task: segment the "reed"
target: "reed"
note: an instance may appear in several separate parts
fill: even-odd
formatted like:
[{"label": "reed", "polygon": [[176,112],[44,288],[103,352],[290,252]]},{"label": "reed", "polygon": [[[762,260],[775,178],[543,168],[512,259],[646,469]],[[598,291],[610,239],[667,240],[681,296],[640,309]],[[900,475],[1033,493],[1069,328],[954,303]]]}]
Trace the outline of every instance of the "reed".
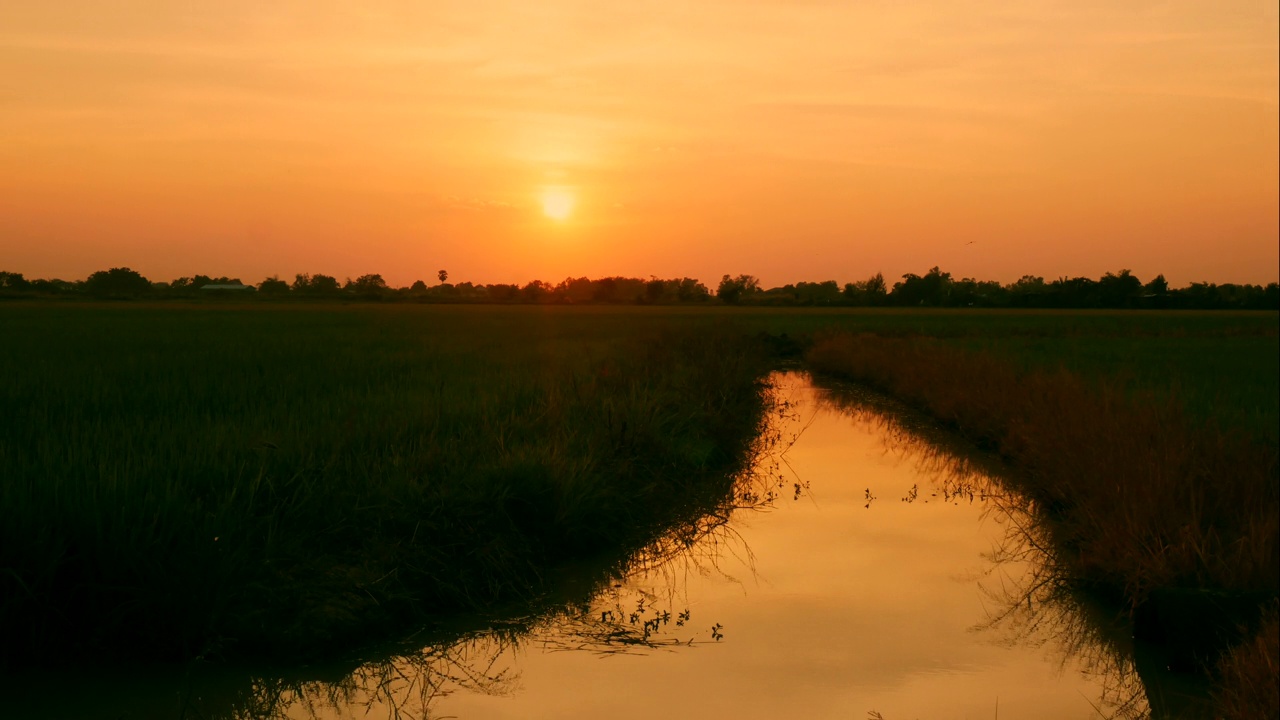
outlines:
[{"label": "reed", "polygon": [[1151,392],[1103,377],[1086,378],[1063,369],[1026,368],[990,353],[975,352],[931,339],[835,334],[816,341],[805,358],[814,371],[870,384],[919,408],[1009,462],[1019,491],[1033,499],[1041,516],[1052,525],[1060,561],[1076,581],[1122,598],[1134,615],[1136,632],[1166,644],[1175,662],[1211,665],[1217,653],[1257,627],[1262,607],[1276,598],[1280,583],[1280,494],[1276,446],[1217,424],[1190,420],[1176,394]]}]

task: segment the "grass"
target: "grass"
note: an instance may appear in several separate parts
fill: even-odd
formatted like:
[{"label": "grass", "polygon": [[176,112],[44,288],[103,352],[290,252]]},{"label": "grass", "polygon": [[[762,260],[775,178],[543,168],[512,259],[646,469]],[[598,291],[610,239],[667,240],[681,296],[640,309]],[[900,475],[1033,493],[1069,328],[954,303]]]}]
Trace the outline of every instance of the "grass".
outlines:
[{"label": "grass", "polygon": [[1249,720],[1280,717],[1280,688],[1277,684],[1277,678],[1280,674],[1280,614],[1273,604],[1257,633],[1247,641],[1240,644],[1223,657],[1218,667],[1220,680],[1214,694],[1220,717],[1230,720]]},{"label": "grass", "polygon": [[[814,336],[871,333],[885,350],[881,371],[899,374],[893,393],[911,400],[922,377],[952,405],[935,413],[1011,455],[1062,480],[1044,496],[1064,509],[1087,495],[1099,502],[1066,527],[1084,565],[1138,600],[1164,586],[1271,588],[1267,517],[1249,513],[1274,499],[1241,481],[1241,466],[1276,481],[1249,457],[1274,457],[1280,418],[1280,351],[1276,313],[581,307],[11,303],[0,306],[0,468],[0,632],[8,662],[127,653],[147,657],[306,654],[344,646],[450,610],[482,607],[540,593],[561,567],[593,554],[619,559],[728,486],[747,460],[763,409],[758,381],[769,367],[753,337],[768,333],[773,350],[797,354]],[[1013,406],[1057,424],[1040,431],[1043,447],[1001,416]],[[959,380],[965,361],[998,373],[982,383]]]},{"label": "grass", "polygon": [[710,324],[698,334],[535,313],[421,313],[411,308],[302,310],[166,309],[122,306],[5,308],[6,344],[0,365],[0,466],[0,630],[9,662],[123,655],[151,658],[322,653],[436,614],[531,597],[558,566],[597,555],[621,556],[697,506],[700,495],[726,493],[747,458],[764,410],[760,380],[769,367],[753,343]]}]

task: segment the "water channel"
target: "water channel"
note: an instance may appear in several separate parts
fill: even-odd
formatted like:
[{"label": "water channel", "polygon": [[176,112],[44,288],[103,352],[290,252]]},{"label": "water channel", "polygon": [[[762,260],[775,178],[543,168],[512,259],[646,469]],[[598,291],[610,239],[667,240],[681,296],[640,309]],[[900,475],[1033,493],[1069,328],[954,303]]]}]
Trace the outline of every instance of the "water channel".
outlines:
[{"label": "water channel", "polygon": [[74,684],[77,692],[35,699],[41,717],[185,718],[663,718],[667,717],[900,719],[1021,718],[1052,720],[1146,717],[1146,695],[1118,639],[1057,591],[1027,518],[977,461],[951,451],[942,439],[874,397],[853,389],[816,389],[804,374],[775,375],[778,409],[772,431],[779,441],[751,478],[743,478],[742,507],[707,524],[697,542],[675,554],[658,552],[630,576],[608,583],[588,602],[481,629],[332,674],[223,682],[186,678],[146,701],[110,678]]}]

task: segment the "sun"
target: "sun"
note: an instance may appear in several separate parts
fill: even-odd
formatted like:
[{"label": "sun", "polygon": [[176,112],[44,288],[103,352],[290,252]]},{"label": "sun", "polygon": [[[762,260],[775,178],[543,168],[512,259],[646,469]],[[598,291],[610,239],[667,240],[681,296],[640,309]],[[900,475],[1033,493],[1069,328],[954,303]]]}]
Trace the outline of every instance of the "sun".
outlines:
[{"label": "sun", "polygon": [[577,200],[571,189],[560,186],[552,186],[543,189],[540,200],[543,212],[547,217],[557,221],[564,221],[572,215]]}]

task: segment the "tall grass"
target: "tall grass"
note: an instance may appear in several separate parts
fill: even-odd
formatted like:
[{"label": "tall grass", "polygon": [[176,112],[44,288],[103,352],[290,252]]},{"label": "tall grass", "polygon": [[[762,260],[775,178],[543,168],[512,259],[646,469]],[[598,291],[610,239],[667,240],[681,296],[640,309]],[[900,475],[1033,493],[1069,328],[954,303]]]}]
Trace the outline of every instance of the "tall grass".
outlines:
[{"label": "tall grass", "polygon": [[0,468],[0,655],[10,663],[71,656],[169,658],[218,655],[299,655],[343,649],[441,612],[487,606],[537,594],[555,567],[643,542],[694,506],[700,494],[730,492],[734,475],[746,461],[765,406],[760,382],[768,363],[743,333],[715,330],[663,334],[651,328],[579,327],[528,314],[520,324],[490,317],[356,311],[257,311],[66,307],[55,326],[27,316],[12,324],[0,365]]},{"label": "tall grass", "polygon": [[1280,616],[1274,603],[1257,633],[1251,638],[1235,647],[1221,659],[1218,669],[1220,678],[1214,694],[1220,717],[1229,720],[1249,720],[1280,717],[1280,685],[1276,682],[1280,674]]},{"label": "tall grass", "polygon": [[1242,625],[1256,624],[1262,605],[1280,591],[1280,493],[1276,447],[1245,434],[1189,420],[1177,396],[1147,392],[1102,378],[1085,379],[1065,370],[1027,370],[992,354],[971,352],[936,341],[843,334],[821,339],[808,352],[807,361],[814,370],[871,384],[918,407],[1010,461],[1020,491],[1035,500],[1039,513],[1051,524],[1064,565],[1077,581],[1109,591],[1126,600],[1139,622],[1139,629],[1171,646],[1171,653],[1209,663]]}]

